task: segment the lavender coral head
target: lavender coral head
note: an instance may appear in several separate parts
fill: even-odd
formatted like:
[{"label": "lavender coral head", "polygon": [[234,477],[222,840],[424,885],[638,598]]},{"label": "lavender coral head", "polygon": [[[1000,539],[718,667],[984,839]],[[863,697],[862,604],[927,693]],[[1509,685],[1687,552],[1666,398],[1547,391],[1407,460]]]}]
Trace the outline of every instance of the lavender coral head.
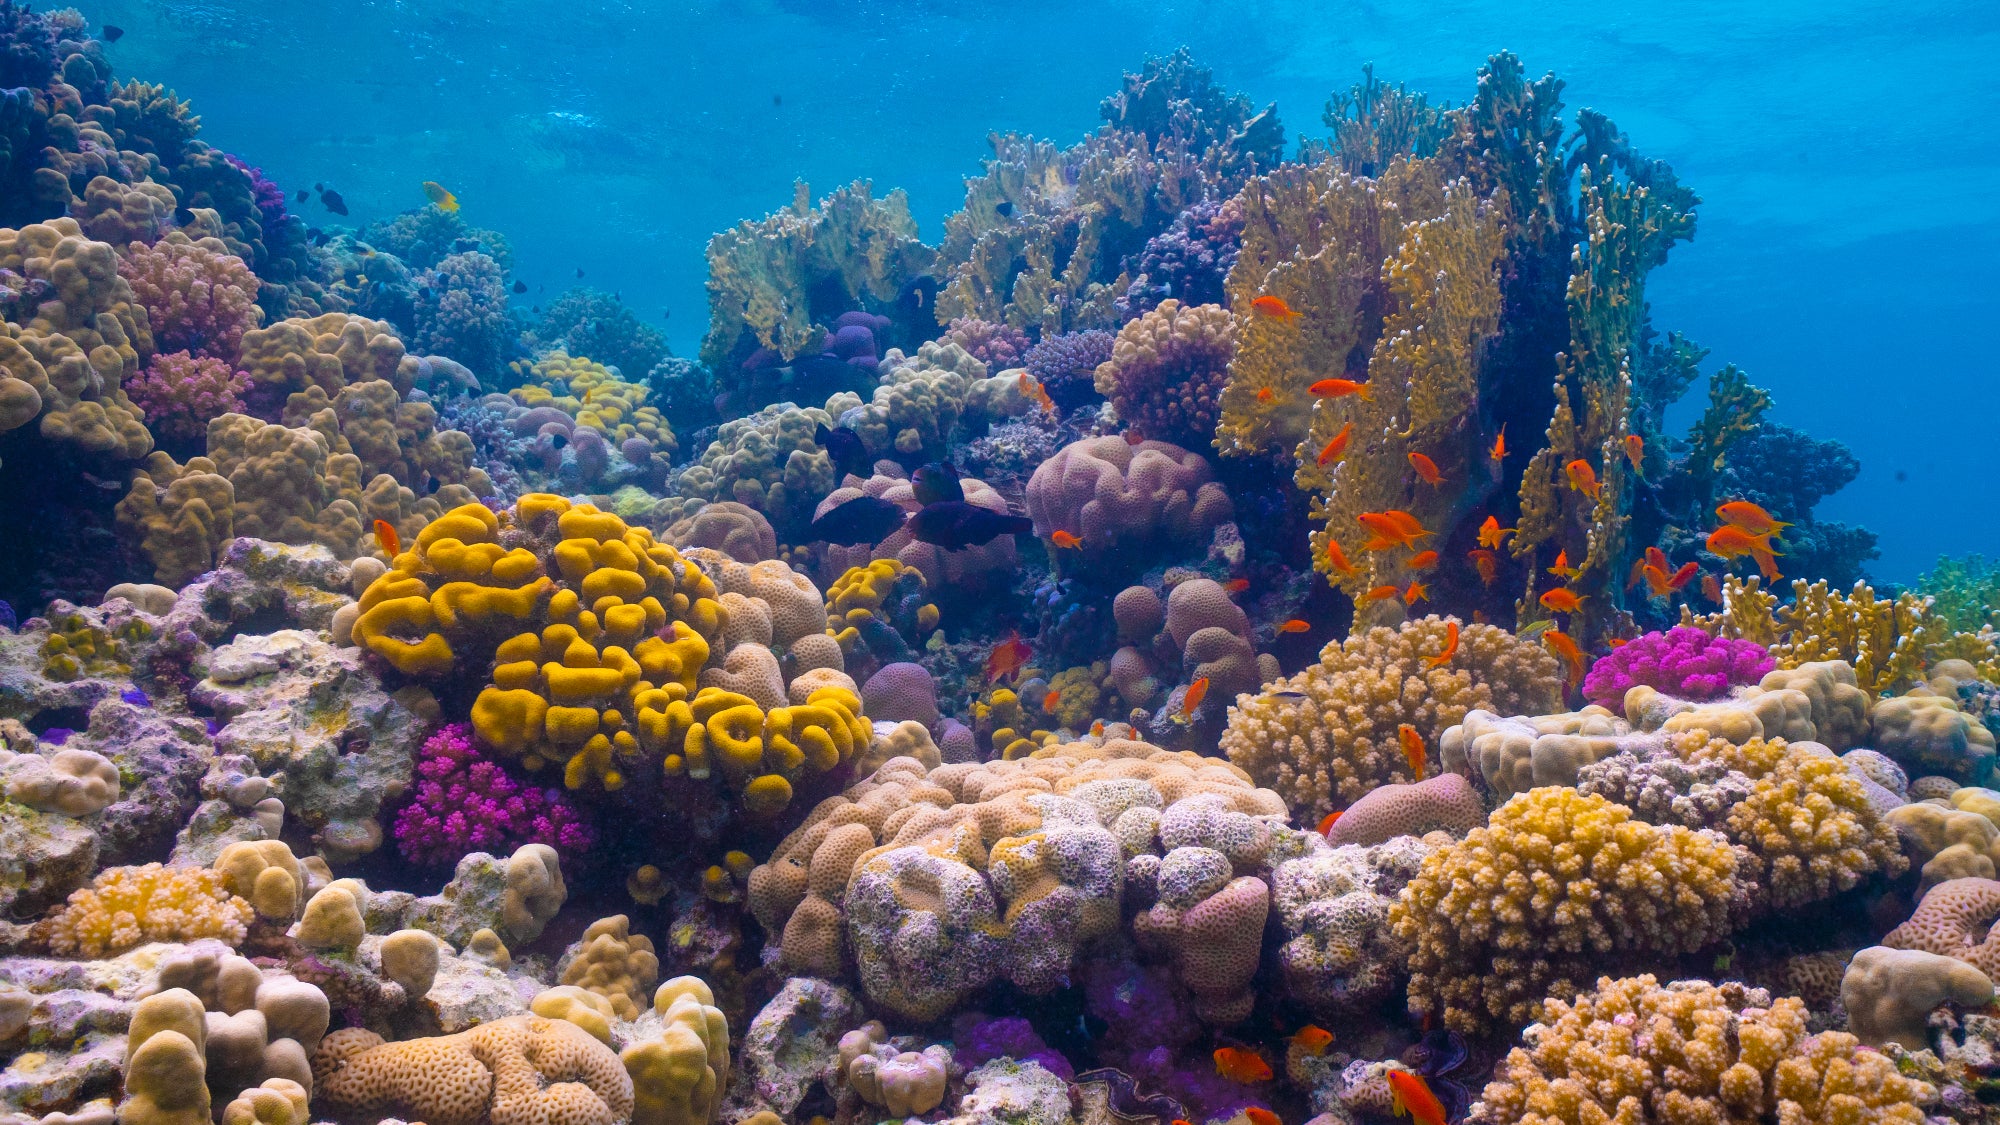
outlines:
[{"label": "lavender coral head", "polygon": [[194,356],[185,350],[153,355],[140,375],[124,385],[134,405],[139,407],[149,428],[164,443],[193,443],[205,436],[209,421],[224,414],[244,410],[243,394],[251,388],[251,377],[221,360],[204,356]]},{"label": "lavender coral head", "polygon": [[1617,709],[1629,688],[1643,683],[1671,696],[1695,700],[1713,699],[1735,686],[1754,683],[1775,666],[1765,647],[1743,639],[1715,637],[1691,626],[1677,626],[1667,631],[1644,634],[1596,661],[1584,682],[1583,693],[1593,702]]},{"label": "lavender coral head", "polygon": [[567,859],[588,850],[595,834],[557,790],[543,790],[522,783],[476,750],[467,724],[451,724],[440,729],[420,748],[414,800],[397,815],[393,832],[402,855],[413,864],[447,866],[471,851],[510,852],[524,843],[542,843],[553,847]]},{"label": "lavender coral head", "polygon": [[1100,400],[1094,384],[1094,374],[1097,367],[1111,358],[1114,338],[1111,332],[1094,329],[1048,337],[1032,346],[1025,355],[1025,366],[1059,406],[1069,410]]},{"label": "lavender coral head", "polygon": [[958,317],[951,322],[943,338],[947,342],[957,344],[969,354],[987,364],[990,373],[1020,366],[1030,346],[1029,337],[1023,329],[1011,325],[986,321],[970,317]]}]

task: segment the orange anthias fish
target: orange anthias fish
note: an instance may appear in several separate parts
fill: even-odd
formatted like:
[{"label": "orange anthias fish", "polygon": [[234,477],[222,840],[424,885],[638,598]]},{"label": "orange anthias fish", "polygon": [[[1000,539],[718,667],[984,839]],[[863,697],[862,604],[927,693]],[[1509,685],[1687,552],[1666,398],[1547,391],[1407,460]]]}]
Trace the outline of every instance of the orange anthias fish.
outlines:
[{"label": "orange anthias fish", "polygon": [[1635,473],[1640,472],[1642,468],[1644,455],[1644,441],[1642,436],[1636,434],[1626,435],[1623,441],[1624,452]]},{"label": "orange anthias fish", "polygon": [[1432,459],[1421,453],[1411,452],[1406,457],[1421,481],[1433,486],[1441,486],[1444,482],[1438,467]]},{"label": "orange anthias fish", "polygon": [[1129,446],[1135,447],[1141,445],[1146,439],[1136,431],[1127,429],[1123,435],[1126,442]]},{"label": "orange anthias fish", "polygon": [[1455,620],[1447,620],[1445,644],[1439,654],[1427,660],[1427,667],[1435,668],[1447,663],[1457,651],[1460,641],[1460,623]]},{"label": "orange anthias fish", "polygon": [[1402,592],[1400,588],[1394,585],[1378,585],[1365,593],[1362,599],[1365,603],[1391,599],[1399,597]]},{"label": "orange anthias fish", "polygon": [[1647,585],[1651,598],[1664,598],[1670,596],[1673,591],[1671,584],[1672,577],[1662,569],[1649,563],[1642,562],[1640,566],[1643,578]]},{"label": "orange anthias fish", "polygon": [[1222,585],[1226,593],[1232,594],[1244,592],[1248,589],[1250,584],[1248,579],[1239,577],[1230,580]]},{"label": "orange anthias fish", "polygon": [[1290,1044],[1302,1052],[1315,1057],[1323,1053],[1332,1044],[1334,1037],[1331,1032],[1316,1025],[1309,1024],[1302,1028],[1291,1037]]},{"label": "orange anthias fish", "polygon": [[1601,484],[1593,468],[1585,460],[1578,459],[1568,462],[1565,469],[1571,489],[1585,493],[1591,500],[1597,500],[1601,493]]},{"label": "orange anthias fish", "polygon": [[1703,595],[1708,601],[1720,605],[1723,601],[1723,592],[1719,582],[1714,574],[1705,572],[1702,576],[1701,588]]},{"label": "orange anthias fish", "polygon": [[1651,565],[1644,557],[1634,560],[1629,572],[1624,588],[1628,592],[1634,589],[1644,577],[1646,569]]},{"label": "orange anthias fish", "polygon": [[1064,549],[1076,549],[1082,546],[1082,539],[1064,530],[1059,529],[1051,534],[1051,539],[1056,547]]},{"label": "orange anthias fish", "polygon": [[1056,408],[1053,401],[1048,395],[1044,386],[1030,375],[1024,372],[1019,378],[1018,383],[1019,388],[1030,400],[1035,402],[1046,413],[1054,413]]},{"label": "orange anthias fish", "polygon": [[453,193],[435,181],[424,181],[421,186],[429,200],[445,213],[455,213],[460,209],[460,205]]},{"label": "orange anthias fish", "polygon": [[1484,585],[1491,587],[1497,581],[1498,573],[1497,557],[1492,550],[1474,549],[1467,552]]},{"label": "orange anthias fish", "polygon": [[1431,1090],[1423,1077],[1406,1070],[1392,1068],[1386,1072],[1392,1095],[1392,1106],[1397,1116],[1409,1116],[1415,1125],[1447,1125],[1446,1111],[1443,1105]]},{"label": "orange anthias fish", "polygon": [[1686,587],[1700,571],[1698,563],[1689,562],[1684,564],[1669,576],[1668,581],[1669,588],[1674,591],[1678,591]]},{"label": "orange anthias fish", "polygon": [[1099,719],[1093,723],[1089,733],[1094,737],[1101,737],[1104,732],[1105,725],[1103,720]]},{"label": "orange anthias fish", "polygon": [[1575,614],[1580,611],[1582,598],[1566,588],[1555,588],[1546,592],[1538,599],[1541,605],[1555,612]]},{"label": "orange anthias fish", "polygon": [[1496,469],[1506,456],[1505,437],[1505,428],[1504,423],[1500,429],[1488,455],[1490,461],[1494,463]]},{"label": "orange anthias fish", "polygon": [[1505,536],[1514,533],[1516,529],[1499,526],[1496,516],[1489,515],[1479,528],[1478,537],[1481,547],[1496,550],[1501,547]]},{"label": "orange anthias fish", "polygon": [[1551,567],[1547,568],[1547,572],[1568,579],[1573,579],[1579,576],[1580,571],[1568,564],[1566,549],[1559,551],[1556,561]]},{"label": "orange anthias fish", "polygon": [[1056,690],[1049,690],[1042,700],[1042,709],[1046,712],[1054,712],[1059,705],[1061,700],[1060,692]]},{"label": "orange anthias fish", "polygon": [[1274,394],[1273,390],[1268,386],[1260,388],[1256,394],[1257,401],[1261,403],[1267,403],[1273,400]]},{"label": "orange anthias fish", "polygon": [[1206,696],[1209,686],[1209,680],[1206,676],[1195,680],[1190,686],[1184,696],[1179,713],[1183,720],[1190,718]]},{"label": "orange anthias fish", "polygon": [[1415,549],[1419,540],[1432,534],[1407,512],[1398,510],[1384,512],[1365,512],[1358,515],[1357,520],[1374,535],[1363,547],[1372,551],[1386,550],[1398,546]]},{"label": "orange anthias fish", "polygon": [[1417,782],[1425,781],[1427,761],[1425,744],[1422,735],[1410,724],[1400,724],[1398,728],[1398,738],[1407,763]]},{"label": "orange anthias fish", "polygon": [[1793,525],[1786,522],[1777,521],[1769,512],[1757,504],[1747,501],[1733,501],[1718,506],[1716,513],[1719,518],[1754,535],[1768,535]]},{"label": "orange anthias fish", "polygon": [[1281,634],[1294,634],[1308,632],[1311,627],[1309,623],[1303,620],[1294,618],[1286,621],[1277,626],[1277,632]]},{"label": "orange anthias fish", "polygon": [[1413,569],[1429,569],[1437,564],[1439,556],[1435,550],[1427,550],[1413,555],[1408,561],[1408,566]]},{"label": "orange anthias fish", "polygon": [[1350,420],[1321,450],[1316,459],[1317,465],[1323,467],[1344,455],[1351,438],[1353,424]]},{"label": "orange anthias fish", "polygon": [[1656,567],[1663,571],[1669,570],[1669,560],[1662,550],[1656,546],[1648,546],[1643,553],[1643,564]]},{"label": "orange anthias fish", "polygon": [[1272,318],[1287,320],[1303,315],[1291,308],[1283,298],[1273,295],[1263,295],[1254,299],[1251,303],[1252,310],[1255,315]]},{"label": "orange anthias fish", "polygon": [[1356,568],[1346,556],[1338,541],[1329,537],[1327,541],[1326,557],[1332,570],[1344,576],[1351,576],[1356,573]]},{"label": "orange anthias fish", "polygon": [[1337,810],[1328,814],[1320,821],[1315,830],[1324,837],[1328,836],[1342,815],[1342,811]]},{"label": "orange anthias fish", "polygon": [[1267,1062],[1257,1052],[1235,1047],[1223,1047],[1214,1051],[1212,1055],[1219,1075],[1234,1082],[1243,1083],[1262,1082],[1271,1080],[1273,1073]]},{"label": "orange anthias fish", "polygon": [[1404,592],[1402,600],[1406,606],[1414,605],[1416,601],[1427,599],[1428,591],[1426,584],[1412,582]]},{"label": "orange anthias fish", "polygon": [[1570,665],[1569,687],[1575,688],[1583,679],[1585,658],[1573,639],[1559,631],[1550,628],[1542,634],[1543,643]]},{"label": "orange anthias fish", "polygon": [[1010,633],[1007,639],[995,645],[985,664],[986,678],[991,682],[1013,676],[1024,666],[1032,655],[1032,649],[1022,641],[1017,633]]},{"label": "orange anthias fish", "polygon": [[1281,1119],[1273,1112],[1261,1106],[1249,1106],[1242,1111],[1251,1125],[1282,1125]]},{"label": "orange anthias fish", "polygon": [[373,530],[382,548],[392,559],[401,553],[400,538],[395,528],[385,520],[377,519],[373,521]]},{"label": "orange anthias fish", "polygon": [[1357,393],[1364,401],[1372,401],[1372,390],[1368,382],[1359,382],[1342,378],[1327,378],[1315,382],[1308,387],[1308,393],[1316,397],[1325,398],[1338,398]]},{"label": "orange anthias fish", "polygon": [[1739,558],[1747,555],[1753,557],[1766,580],[1773,581],[1781,577],[1774,562],[1779,553],[1772,549],[1769,540],[1770,533],[1752,534],[1733,524],[1718,528],[1708,537],[1706,548],[1712,553],[1724,558]]}]

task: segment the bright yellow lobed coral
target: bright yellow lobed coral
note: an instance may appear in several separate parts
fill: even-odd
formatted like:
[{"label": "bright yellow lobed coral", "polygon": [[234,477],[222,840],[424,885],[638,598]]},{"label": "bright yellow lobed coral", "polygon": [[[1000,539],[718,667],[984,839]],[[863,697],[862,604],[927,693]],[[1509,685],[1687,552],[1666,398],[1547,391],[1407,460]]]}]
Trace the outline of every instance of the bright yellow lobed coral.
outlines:
[{"label": "bright yellow lobed coral", "polygon": [[249,903],[227,891],[223,875],[207,868],[151,865],[110,868],[98,874],[90,887],[73,891],[62,910],[38,925],[52,950],[59,954],[93,960],[146,942],[184,942],[214,937],[234,946],[242,941],[255,914]]},{"label": "bright yellow lobed coral", "polygon": [[1544,997],[1573,994],[1609,956],[1693,952],[1725,936],[1743,908],[1747,882],[1739,871],[1739,856],[1719,833],[1645,824],[1620,805],[1564,787],[1544,787],[1519,795],[1492,813],[1488,825],[1430,856],[1390,909],[1391,926],[1409,956],[1411,1009],[1442,1012],[1446,1025],[1471,1035],[1495,1022],[1526,1023]]},{"label": "bright yellow lobed coral", "polygon": [[631,1125],[706,1125],[715,1119],[722,1092],[729,1082],[729,1035],[726,1017],[716,1006],[712,989],[699,978],[684,975],[660,984],[652,1004],[663,1020],[660,1038],[637,1041],[627,1046],[620,1056],[633,1082],[635,1099]]},{"label": "bright yellow lobed coral", "polygon": [[1608,1122],[1775,1122],[1781,1125],[1921,1123],[1937,1092],[1928,1084],[1901,1076],[1888,1056],[1860,1048],[1855,1036],[1835,1031],[1808,1037],[1806,1006],[1794,996],[1771,1001],[1768,994],[1731,981],[1718,987],[1703,981],[1683,981],[1662,987],[1652,975],[1619,979],[1599,978],[1596,989],[1570,1000],[1549,999],[1522,1047],[1510,1051],[1467,1119],[1483,1125],[1601,1125]]},{"label": "bright yellow lobed coral", "polygon": [[[826,594],[827,632],[838,640],[843,651],[851,654],[860,640],[859,627],[869,619],[881,617],[885,604],[913,593],[920,597],[925,585],[921,571],[896,559],[877,559],[863,566],[851,567],[828,586]],[[939,613],[935,605],[924,603],[918,611],[916,626],[926,634],[938,624]]]},{"label": "bright yellow lobed coral", "polygon": [[659,963],[651,941],[642,934],[631,934],[627,916],[621,914],[599,919],[585,930],[574,955],[561,970],[561,985],[581,988],[604,999],[618,1019],[636,1020],[658,978]]},{"label": "bright yellow lobed coral", "polygon": [[1476,708],[1504,714],[1541,714],[1559,707],[1562,680],[1558,662],[1541,647],[1488,624],[1461,625],[1457,652],[1441,667],[1428,666],[1446,645],[1447,620],[1434,615],[1391,628],[1378,627],[1325,646],[1317,664],[1294,676],[1272,682],[1260,693],[1238,697],[1219,745],[1231,761],[1280,794],[1309,823],[1352,803],[1380,784],[1413,780],[1398,737],[1399,725],[1411,724],[1433,749],[1442,733]]},{"label": "bright yellow lobed coral", "polygon": [[552,406],[570,415],[578,424],[599,433],[614,445],[635,437],[647,438],[659,451],[671,453],[677,444],[669,422],[657,408],[646,404],[651,392],[647,384],[628,381],[608,367],[585,357],[573,357],[558,349],[528,364],[516,362],[515,372],[533,381],[508,393],[524,406]]}]

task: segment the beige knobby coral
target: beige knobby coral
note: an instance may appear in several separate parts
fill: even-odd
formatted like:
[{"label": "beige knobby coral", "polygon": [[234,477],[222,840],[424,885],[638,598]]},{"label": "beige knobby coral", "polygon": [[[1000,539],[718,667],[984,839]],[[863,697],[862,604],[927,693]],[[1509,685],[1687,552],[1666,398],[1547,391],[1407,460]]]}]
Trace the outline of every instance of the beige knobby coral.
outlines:
[{"label": "beige knobby coral", "polygon": [[347,1028],[328,1035],[313,1056],[319,1095],[337,1114],[399,1116],[433,1125],[617,1125],[633,1113],[633,1084],[623,1065],[607,1046],[573,1023],[531,1015],[507,1017],[452,1035],[391,1042],[364,1028]]}]

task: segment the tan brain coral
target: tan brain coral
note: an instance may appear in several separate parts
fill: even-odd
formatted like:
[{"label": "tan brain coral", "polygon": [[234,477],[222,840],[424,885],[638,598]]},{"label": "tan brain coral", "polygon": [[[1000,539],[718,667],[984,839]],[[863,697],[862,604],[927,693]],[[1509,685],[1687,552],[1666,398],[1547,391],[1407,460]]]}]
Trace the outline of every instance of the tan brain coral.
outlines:
[{"label": "tan brain coral", "polygon": [[339,1113],[400,1116],[434,1125],[614,1125],[629,1118],[634,1105],[632,1079],[613,1051],[573,1023],[530,1015],[500,1019],[454,1035],[390,1042],[364,1029],[351,1028],[329,1034],[313,1056],[318,1096]]}]

